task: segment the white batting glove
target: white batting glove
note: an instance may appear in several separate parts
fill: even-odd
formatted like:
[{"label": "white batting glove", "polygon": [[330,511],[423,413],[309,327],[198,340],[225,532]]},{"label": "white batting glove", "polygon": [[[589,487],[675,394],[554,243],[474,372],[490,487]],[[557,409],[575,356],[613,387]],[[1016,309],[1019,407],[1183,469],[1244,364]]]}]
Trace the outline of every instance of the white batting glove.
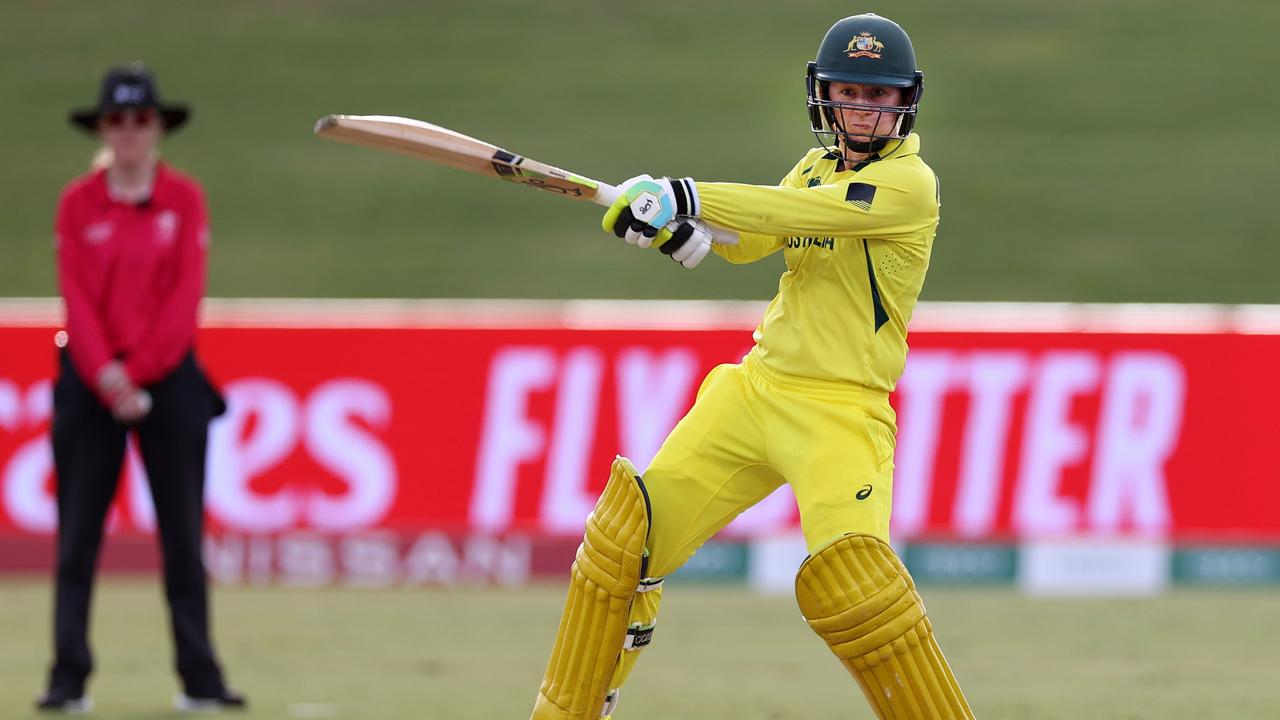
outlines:
[{"label": "white batting glove", "polygon": [[696,190],[692,179],[655,179],[645,173],[630,179],[620,185],[620,195],[606,213],[602,221],[602,229],[641,247],[648,247],[664,240],[662,231],[678,216],[696,217],[698,213],[698,203]]},{"label": "white batting glove", "polygon": [[695,268],[710,252],[713,241],[713,235],[707,224],[697,218],[678,217],[679,225],[670,238],[659,246],[659,252],[669,256],[685,268]]}]

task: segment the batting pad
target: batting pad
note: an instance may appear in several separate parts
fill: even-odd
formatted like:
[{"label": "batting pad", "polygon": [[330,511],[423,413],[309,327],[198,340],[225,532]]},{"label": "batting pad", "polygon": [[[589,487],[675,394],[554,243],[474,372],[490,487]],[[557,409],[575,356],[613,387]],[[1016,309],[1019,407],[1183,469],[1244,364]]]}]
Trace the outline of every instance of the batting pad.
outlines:
[{"label": "batting pad", "polygon": [[804,561],[796,576],[796,591],[799,607],[812,629],[823,639],[858,682],[879,718],[886,720],[937,720],[970,719],[974,717],[933,636],[932,628],[913,581],[892,549],[884,541],[869,535],[852,534],[843,537]]},{"label": "batting pad", "polygon": [[530,720],[594,720],[601,717],[609,682],[626,640],[632,603],[641,579],[643,554],[649,526],[649,506],[639,475],[630,461],[620,456],[615,459],[607,485],[587,521],[584,539],[571,570],[570,588],[552,652]]}]

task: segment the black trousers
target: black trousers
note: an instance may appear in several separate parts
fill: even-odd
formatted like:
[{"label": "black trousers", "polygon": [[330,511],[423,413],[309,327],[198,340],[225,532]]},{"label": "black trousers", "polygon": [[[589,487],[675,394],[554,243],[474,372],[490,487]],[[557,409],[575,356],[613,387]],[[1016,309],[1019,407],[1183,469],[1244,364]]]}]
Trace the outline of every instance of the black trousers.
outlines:
[{"label": "black trousers", "polygon": [[176,668],[188,696],[215,697],[224,689],[223,677],[210,639],[207,580],[202,556],[203,500],[208,422],[226,408],[190,353],[170,375],[147,389],[153,397],[153,410],[140,424],[129,428],[117,422],[75,370],[66,351],[60,356],[60,375],[55,385],[52,439],[55,464],[58,519],[54,636],[55,656],[48,687],[75,696],[82,694],[93,663],[88,641],[89,608],[105,518],[117,488],[129,431],[135,431],[154,500],[158,533],[162,546],[164,582],[176,655]]}]

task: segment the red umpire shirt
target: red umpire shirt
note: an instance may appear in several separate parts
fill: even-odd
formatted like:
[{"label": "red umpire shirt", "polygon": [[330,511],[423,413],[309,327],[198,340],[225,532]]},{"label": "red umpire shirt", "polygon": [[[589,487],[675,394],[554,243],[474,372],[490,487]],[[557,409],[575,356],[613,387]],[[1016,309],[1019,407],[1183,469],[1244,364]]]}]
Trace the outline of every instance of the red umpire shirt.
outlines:
[{"label": "red umpire shirt", "polygon": [[120,202],[110,197],[104,169],[74,179],[63,191],[57,211],[55,240],[60,285],[66,308],[68,347],[75,368],[87,386],[95,388],[99,370],[112,359],[122,360],[131,380],[140,387],[156,382],[171,373],[194,344],[198,303],[203,296],[209,232],[207,212],[202,190],[196,181],[158,162],[151,199],[137,203]]}]

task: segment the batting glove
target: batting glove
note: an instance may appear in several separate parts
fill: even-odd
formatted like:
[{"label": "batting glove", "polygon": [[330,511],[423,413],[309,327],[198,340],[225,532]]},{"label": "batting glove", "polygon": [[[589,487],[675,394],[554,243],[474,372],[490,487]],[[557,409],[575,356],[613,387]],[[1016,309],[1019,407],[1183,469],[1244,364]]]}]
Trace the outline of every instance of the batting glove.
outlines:
[{"label": "batting glove", "polygon": [[656,238],[661,240],[661,231],[678,216],[696,217],[700,208],[694,182],[691,178],[677,179],[665,178],[655,179],[648,175],[641,175],[624,182],[620,188],[621,194],[606,213],[602,221],[602,229],[641,247],[650,247]]},{"label": "batting glove", "polygon": [[679,225],[672,233],[671,237],[659,246],[659,252],[669,256],[685,268],[694,268],[710,253],[714,235],[704,222],[695,218],[677,218]]}]

